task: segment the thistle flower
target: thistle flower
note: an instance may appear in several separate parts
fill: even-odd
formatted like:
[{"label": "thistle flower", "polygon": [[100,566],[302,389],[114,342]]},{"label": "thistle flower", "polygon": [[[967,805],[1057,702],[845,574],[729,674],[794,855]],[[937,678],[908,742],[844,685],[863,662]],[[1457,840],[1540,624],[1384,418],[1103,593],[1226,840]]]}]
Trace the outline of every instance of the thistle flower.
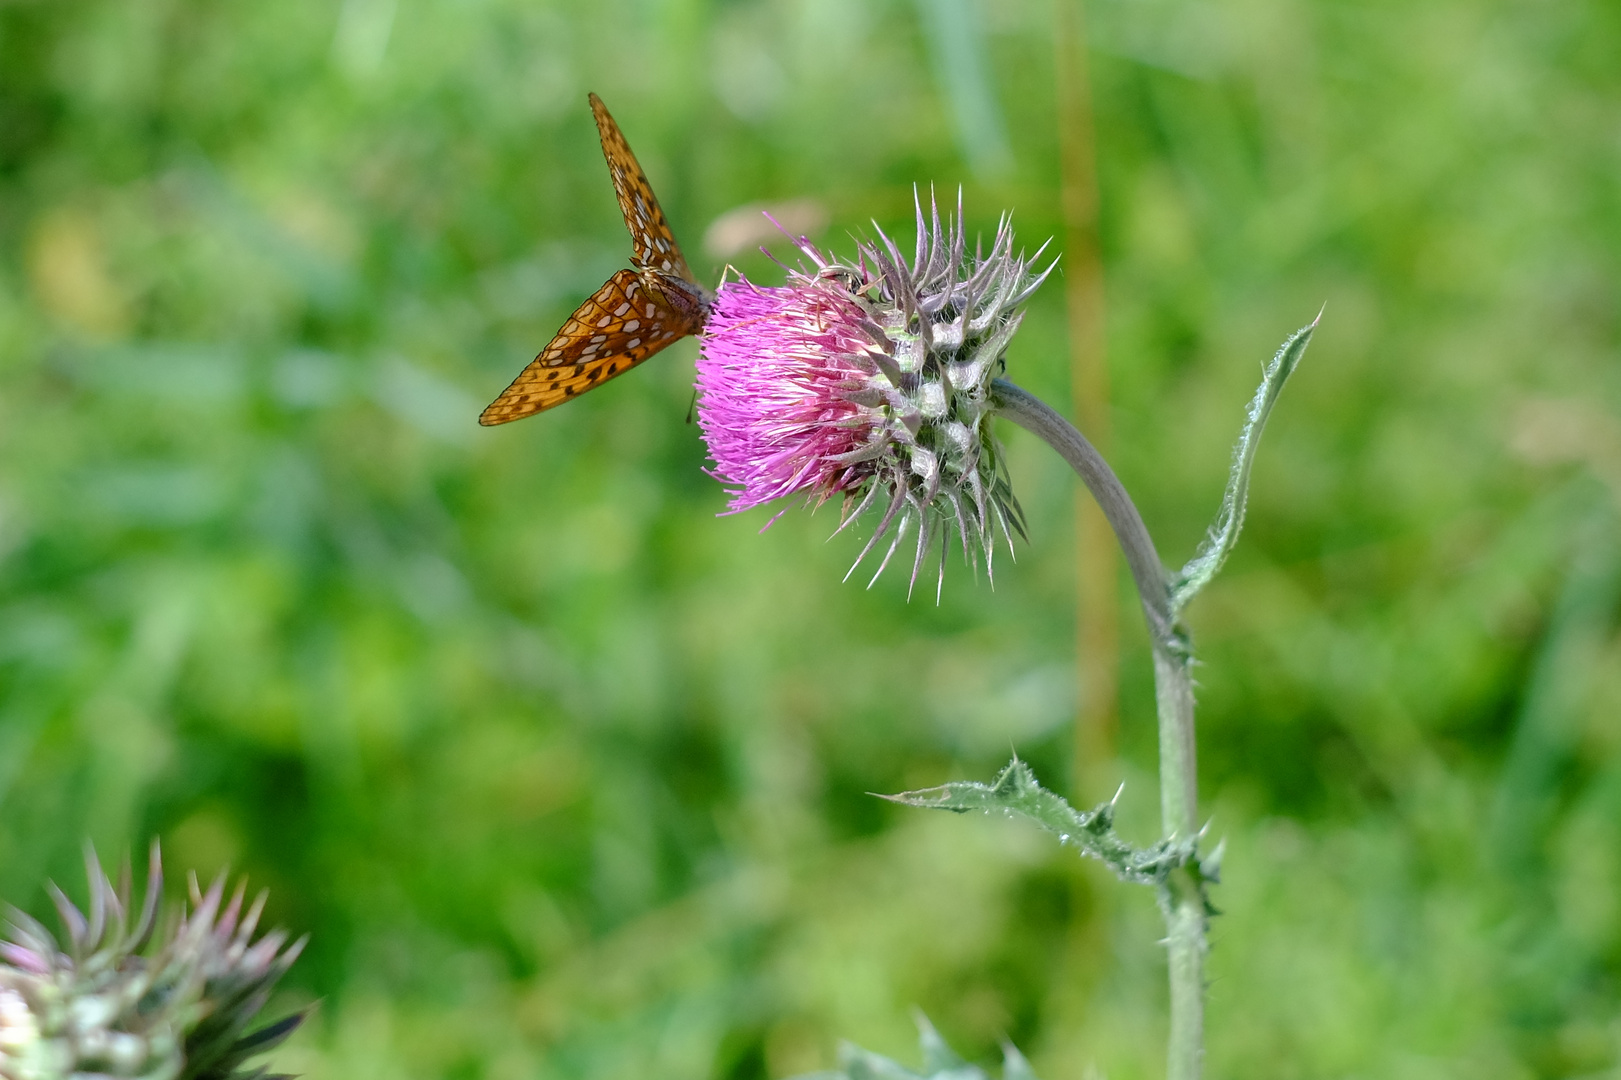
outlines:
[{"label": "thistle flower", "polygon": [[90,850],[85,855],[91,895],[86,915],[52,884],[51,894],[67,936],[66,952],[46,928],[19,910],[10,911],[11,940],[0,943],[0,1077],[4,1080],[66,1080],[88,1076],[150,1080],[282,1080],[243,1063],[280,1043],[304,1018],[300,1012],[251,1032],[247,1030],[279,979],[303,949],[304,939],[284,948],[287,935],[278,929],[253,940],[265,899],[262,892],[244,914],[244,884],[225,902],[223,876],[202,893],[195,878],[190,879],[190,908],[167,920],[170,928],[158,933],[162,873],[158,847],[153,843],[144,902],[131,927],[131,882],[127,862],[115,888]]},{"label": "thistle flower", "polygon": [[992,407],[990,383],[1003,369],[1005,351],[1022,318],[1020,306],[1054,269],[1032,272],[1033,259],[1014,253],[1010,219],[1003,215],[990,250],[967,257],[959,194],[958,214],[943,225],[933,200],[928,219],[916,199],[916,245],[911,262],[881,229],[876,242],[860,244],[854,264],[825,255],[803,237],[793,241],[810,265],[789,269],[785,286],[766,287],[741,279],[721,283],[702,337],[698,365],[698,420],[713,462],[712,474],[734,488],[727,512],[739,512],[787,495],[802,494],[815,506],[839,495],[844,502],[839,532],[871,508],[880,514],[874,533],[851,567],[851,574],[886,536],[891,541],[870,583],[875,582],[909,532],[916,532],[912,585],[936,537],[941,541],[940,583],[951,532],[957,531],[966,561],[977,568],[980,552],[990,573],[998,532],[1012,549],[1012,533],[1023,535],[1022,515],[1009,483],[1001,448],[986,421]]}]

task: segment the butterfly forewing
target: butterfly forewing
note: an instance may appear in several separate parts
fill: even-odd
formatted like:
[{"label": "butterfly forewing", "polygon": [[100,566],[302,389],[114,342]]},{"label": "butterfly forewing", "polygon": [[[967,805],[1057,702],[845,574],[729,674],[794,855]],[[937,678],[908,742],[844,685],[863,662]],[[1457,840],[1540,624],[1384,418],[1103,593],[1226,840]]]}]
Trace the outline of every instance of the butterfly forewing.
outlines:
[{"label": "butterfly forewing", "polygon": [[635,270],[620,270],[576,310],[550,342],[499,397],[482,412],[479,423],[489,426],[515,420],[554,407],[634,367],[676,340],[700,329],[649,290]]},{"label": "butterfly forewing", "polygon": [[633,260],[639,268],[660,270],[696,284],[696,280],[680,251],[659,204],[641,168],[619,128],[599,98],[591,93],[590,101],[598,127],[601,142],[624,218],[633,240]]}]

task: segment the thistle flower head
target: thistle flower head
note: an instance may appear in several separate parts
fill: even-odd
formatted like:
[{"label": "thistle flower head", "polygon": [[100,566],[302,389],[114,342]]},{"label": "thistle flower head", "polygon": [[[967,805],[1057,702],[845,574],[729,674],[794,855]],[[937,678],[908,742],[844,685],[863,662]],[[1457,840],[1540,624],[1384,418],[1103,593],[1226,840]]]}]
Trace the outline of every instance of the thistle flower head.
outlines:
[{"label": "thistle flower head", "polygon": [[967,253],[959,197],[958,215],[943,222],[933,200],[928,217],[916,201],[917,238],[911,260],[879,229],[876,241],[860,244],[853,264],[825,255],[802,237],[794,242],[809,263],[789,270],[785,286],[764,287],[742,279],[721,284],[701,341],[698,368],[698,418],[718,479],[734,487],[728,512],[742,511],[786,495],[803,494],[815,505],[839,495],[845,503],[841,530],[871,509],[878,523],[851,572],[886,538],[890,540],[872,580],[876,580],[908,535],[914,533],[913,585],[936,538],[941,542],[940,581],[951,532],[958,533],[966,560],[976,567],[981,553],[990,572],[998,534],[1012,547],[1012,533],[1023,534],[1022,515],[1009,483],[1001,448],[989,428],[990,383],[1003,368],[1005,351],[1023,316],[1020,307],[1052,270],[1032,271],[1033,258],[1014,253],[1010,221],[1004,214],[989,251]]},{"label": "thistle flower head", "polygon": [[85,856],[91,892],[87,912],[81,912],[54,884],[50,890],[67,938],[64,944],[24,912],[11,911],[11,939],[0,944],[0,1077],[4,1080],[62,1080],[89,1075],[150,1080],[281,1080],[243,1063],[275,1046],[303,1020],[302,1012],[253,1031],[247,1030],[276,983],[302,950],[303,939],[287,947],[285,933],[278,929],[253,940],[266,895],[262,893],[245,912],[243,884],[226,901],[223,875],[204,893],[192,877],[190,907],[171,919],[160,921],[161,861],[154,843],[144,899],[138,914],[132,909],[130,875],[127,863],[115,888],[91,852]]}]

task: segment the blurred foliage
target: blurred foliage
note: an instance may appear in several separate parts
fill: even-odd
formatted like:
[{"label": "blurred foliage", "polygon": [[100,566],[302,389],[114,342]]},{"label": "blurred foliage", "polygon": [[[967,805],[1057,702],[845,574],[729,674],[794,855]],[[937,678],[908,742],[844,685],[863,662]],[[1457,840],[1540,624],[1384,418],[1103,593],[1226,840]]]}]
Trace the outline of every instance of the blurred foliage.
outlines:
[{"label": "blurred foliage", "polygon": [[[1031,246],[1059,231],[1051,7],[1041,2],[378,0],[0,0],[0,894],[40,911],[42,875],[70,882],[84,836],[111,854],[161,835],[175,869],[236,867],[272,889],[271,921],[314,935],[282,1004],[323,1003],[275,1066],[312,1077],[626,1077],[749,1079],[830,1067],[838,1037],[906,1058],[914,1004],[975,1061],[1011,1037],[1043,1076],[1153,1077],[1162,1070],[1163,974],[1151,897],[1089,873],[1028,826],[895,808],[865,795],[992,775],[1013,745],[1051,787],[1068,783],[1075,487],[1059,461],[1014,430],[1005,434],[1033,539],[990,588],[953,563],[941,607],[904,602],[904,574],[867,591],[838,582],[860,542],[823,515],[725,517],[688,411],[692,343],[544,418],[486,431],[473,418],[628,251],[584,97],[595,89],[615,111],[701,275],[727,260],[699,248],[707,224],[754,200],[819,199],[836,248],[870,219],[907,236],[912,184],[965,185],[970,225],[987,229],[1007,206]],[[1621,11],[1614,4],[1091,0],[1117,464],[1172,565],[1190,556],[1215,507],[1257,366],[1326,300],[1328,315],[1261,448],[1244,542],[1189,616],[1202,649],[1202,790],[1227,851],[1214,941],[1209,1060],[1213,1076],[1567,1077],[1615,1069],[1621,1037],[1620,493]],[[1131,628],[1124,681],[1122,828],[1152,838],[1154,737],[1145,641]],[[1061,289],[1039,295],[1010,356],[1010,376],[1053,401],[1068,400]],[[781,271],[750,254],[732,261],[768,281]]]}]

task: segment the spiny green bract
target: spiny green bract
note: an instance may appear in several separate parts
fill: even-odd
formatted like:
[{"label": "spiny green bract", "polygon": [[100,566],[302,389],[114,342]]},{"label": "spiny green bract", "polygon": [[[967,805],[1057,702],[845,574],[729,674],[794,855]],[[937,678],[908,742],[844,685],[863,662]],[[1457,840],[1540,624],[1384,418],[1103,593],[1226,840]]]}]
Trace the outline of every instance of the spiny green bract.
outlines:
[{"label": "spiny green bract", "polygon": [[90,850],[85,853],[90,892],[87,914],[78,910],[54,884],[49,887],[66,935],[66,951],[46,928],[19,910],[10,911],[10,940],[0,944],[0,1077],[4,1080],[60,1080],[88,1075],[146,1080],[280,1080],[244,1063],[282,1041],[304,1018],[300,1012],[251,1032],[247,1029],[279,980],[303,948],[304,938],[285,948],[287,934],[279,929],[252,940],[266,896],[262,892],[244,914],[244,882],[225,903],[223,874],[205,893],[190,879],[190,907],[160,920],[161,860],[154,842],[143,904],[131,927],[131,881],[127,862],[115,888]]}]

